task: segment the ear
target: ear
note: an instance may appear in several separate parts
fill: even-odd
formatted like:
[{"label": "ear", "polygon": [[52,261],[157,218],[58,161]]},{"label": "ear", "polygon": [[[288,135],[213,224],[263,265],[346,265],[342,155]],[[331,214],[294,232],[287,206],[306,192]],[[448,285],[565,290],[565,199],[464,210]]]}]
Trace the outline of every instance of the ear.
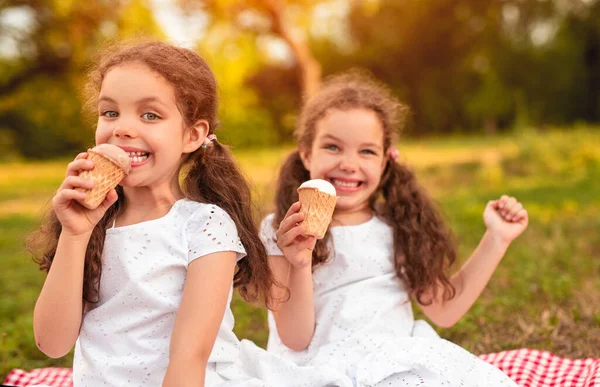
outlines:
[{"label": "ear", "polygon": [[310,171],[310,167],[311,157],[310,152],[301,149],[300,151],[299,149],[299,155],[303,164],[305,169],[308,171]]},{"label": "ear", "polygon": [[387,154],[383,156],[381,166],[381,168],[382,174],[388,162],[389,161],[393,161],[395,160],[391,159]]},{"label": "ear", "polygon": [[183,153],[191,153],[197,150],[203,143],[209,132],[210,126],[207,120],[198,120],[195,124],[189,127],[186,131],[184,135],[184,142]]}]

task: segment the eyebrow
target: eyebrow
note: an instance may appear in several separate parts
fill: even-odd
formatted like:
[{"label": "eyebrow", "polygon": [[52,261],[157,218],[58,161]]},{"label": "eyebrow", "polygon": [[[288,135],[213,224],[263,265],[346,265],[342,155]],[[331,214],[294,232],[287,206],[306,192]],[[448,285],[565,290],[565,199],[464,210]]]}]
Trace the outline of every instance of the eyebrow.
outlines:
[{"label": "eyebrow", "polygon": [[[156,97],[146,97],[136,101],[136,104],[153,103],[157,103],[166,107],[168,106]],[[103,96],[99,98],[98,102],[103,102],[103,101],[116,104],[118,103],[113,99],[107,96]]]},{"label": "eyebrow", "polygon": [[[335,136],[328,134],[326,134],[322,136],[325,139],[330,139],[334,141],[341,142],[343,143],[343,140]],[[364,143],[360,145],[368,147],[373,147],[378,149],[382,149],[383,148],[379,145],[375,143],[370,142],[368,143]]]}]

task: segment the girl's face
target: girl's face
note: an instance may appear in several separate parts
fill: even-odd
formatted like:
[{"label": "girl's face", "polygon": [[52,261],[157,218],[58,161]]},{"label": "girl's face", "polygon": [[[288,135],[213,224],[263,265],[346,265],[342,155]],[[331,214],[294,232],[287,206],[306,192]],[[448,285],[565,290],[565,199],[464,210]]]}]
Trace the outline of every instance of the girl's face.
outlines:
[{"label": "girl's face", "polygon": [[98,120],[96,132],[96,144],[109,143],[120,147],[130,154],[131,168],[130,174],[121,182],[122,186],[151,187],[163,184],[171,184],[177,180],[183,154],[195,151],[201,144],[207,132],[203,126],[199,130],[197,126],[186,130],[183,118],[177,107],[174,88],[166,79],[143,64],[134,62],[120,65],[108,71],[102,82],[98,106]]},{"label": "girl's face", "polygon": [[306,168],[310,173],[311,179],[324,179],[333,184],[336,189],[338,197],[336,208],[336,212],[357,212],[369,209],[369,199],[377,189],[384,169],[386,160],[383,139],[383,127],[376,113],[370,110],[358,108],[344,111],[336,109],[330,110],[316,125],[316,134],[310,151],[299,151]]}]

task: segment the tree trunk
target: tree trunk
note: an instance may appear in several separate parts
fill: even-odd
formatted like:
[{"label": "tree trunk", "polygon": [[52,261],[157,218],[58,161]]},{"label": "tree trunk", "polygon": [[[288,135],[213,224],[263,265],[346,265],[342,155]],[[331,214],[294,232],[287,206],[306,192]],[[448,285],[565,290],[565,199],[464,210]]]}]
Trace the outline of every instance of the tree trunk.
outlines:
[{"label": "tree trunk", "polygon": [[279,36],[288,43],[296,59],[302,88],[302,96],[304,100],[315,94],[318,90],[321,83],[322,69],[320,63],[314,58],[306,41],[294,36],[291,30],[284,22],[284,5],[282,0],[263,0],[262,2],[271,17],[273,32]]}]

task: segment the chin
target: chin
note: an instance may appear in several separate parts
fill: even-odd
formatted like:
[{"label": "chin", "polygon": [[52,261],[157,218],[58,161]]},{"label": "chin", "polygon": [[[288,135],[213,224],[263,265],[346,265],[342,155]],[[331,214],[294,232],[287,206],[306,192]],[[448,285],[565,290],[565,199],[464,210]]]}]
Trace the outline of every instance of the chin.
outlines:
[{"label": "chin", "polygon": [[356,207],[356,203],[352,200],[344,200],[344,197],[338,197],[336,205],[335,210],[343,210],[341,211],[347,210],[351,210],[351,209]]}]

